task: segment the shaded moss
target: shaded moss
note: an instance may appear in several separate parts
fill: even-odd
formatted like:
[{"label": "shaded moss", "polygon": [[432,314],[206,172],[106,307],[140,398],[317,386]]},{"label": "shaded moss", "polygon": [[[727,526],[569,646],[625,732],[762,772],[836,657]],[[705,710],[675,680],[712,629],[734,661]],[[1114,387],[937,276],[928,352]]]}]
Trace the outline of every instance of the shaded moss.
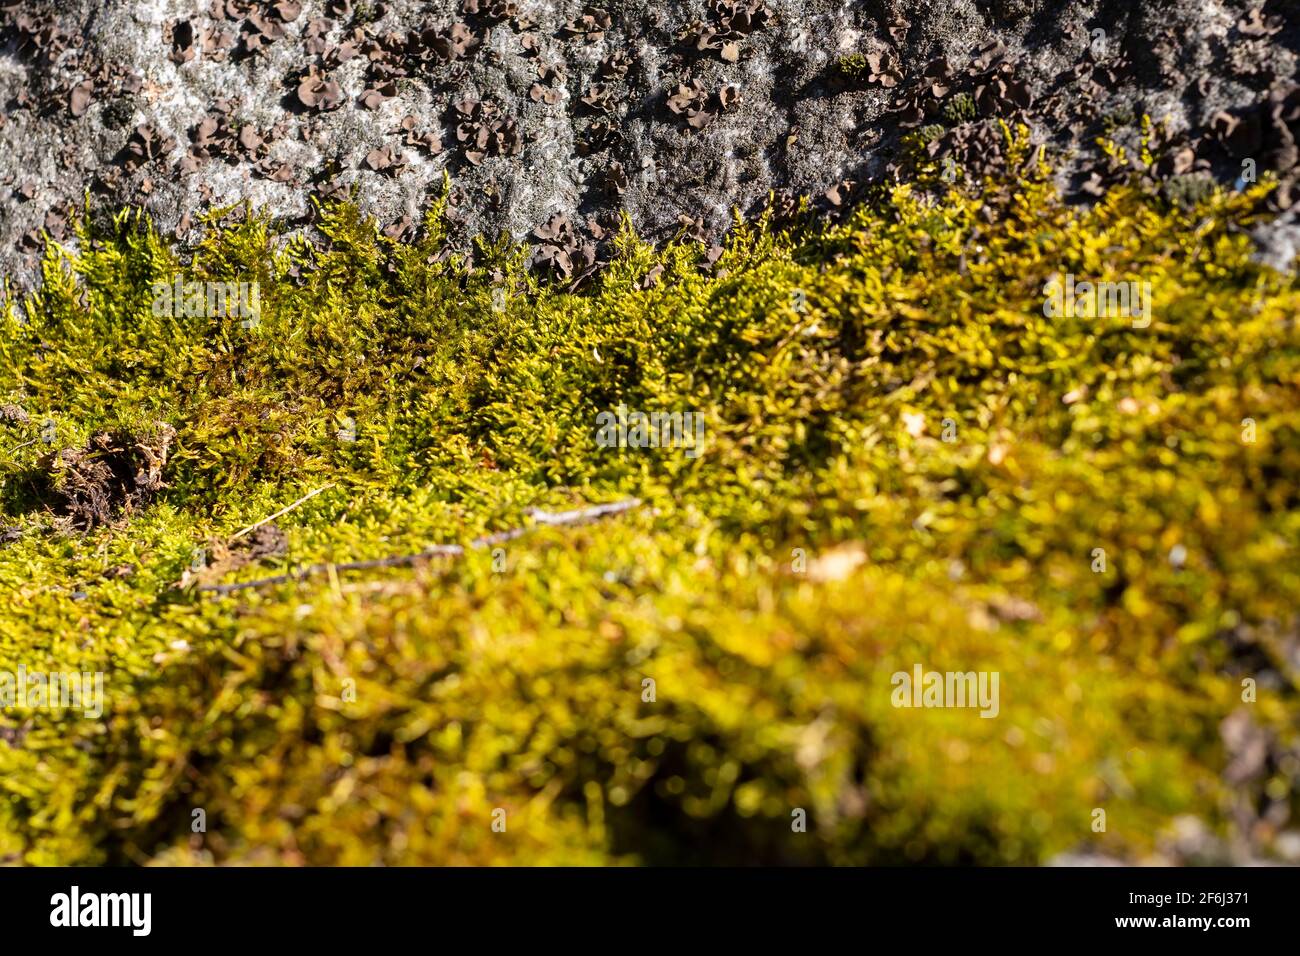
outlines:
[{"label": "shaded moss", "polygon": [[945,103],[943,109],[943,114],[946,120],[953,124],[959,124],[973,120],[977,114],[977,109],[974,97],[968,92],[959,92],[950,97]]},{"label": "shaded moss", "polygon": [[1206,173],[1193,173],[1172,176],[1164,184],[1164,192],[1169,200],[1185,208],[1193,208],[1215,189],[1215,182],[1212,176]]},{"label": "shaded moss", "polygon": [[841,56],[834,60],[831,66],[831,71],[834,75],[849,81],[865,81],[872,71],[866,55],[861,53],[854,53]]}]

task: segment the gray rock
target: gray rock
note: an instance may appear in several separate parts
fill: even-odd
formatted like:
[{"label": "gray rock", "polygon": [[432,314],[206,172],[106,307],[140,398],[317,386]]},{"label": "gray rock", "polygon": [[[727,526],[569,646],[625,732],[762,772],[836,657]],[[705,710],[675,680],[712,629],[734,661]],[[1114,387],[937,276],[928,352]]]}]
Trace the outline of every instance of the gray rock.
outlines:
[{"label": "gray rock", "polygon": [[[345,16],[331,0],[271,5],[230,0],[2,0],[3,47],[0,51],[0,270],[30,288],[42,229],[69,242],[68,203],[79,204],[87,188],[102,207],[141,205],[163,230],[183,233],[202,209],[245,200],[301,228],[311,218],[310,194],[325,182],[359,186],[359,201],[384,225],[419,219],[448,172],[456,185],[459,239],[504,231],[522,240],[558,212],[580,227],[590,216],[613,226],[624,209],[643,236],[661,241],[689,222],[702,237],[727,228],[734,210],[753,216],[775,191],[820,197],[836,183],[878,180],[898,161],[903,128],[891,107],[903,92],[926,84],[925,65],[942,56],[959,71],[985,43],[1002,42],[1033,97],[1022,118],[1066,159],[1061,182],[1075,186],[1096,153],[1092,143],[1108,122],[1132,128],[1144,112],[1163,120],[1174,135],[1204,130],[1216,113],[1260,103],[1273,81],[1295,75],[1298,25],[1295,0],[1270,0],[1265,11],[1288,18],[1280,33],[1252,38],[1236,27],[1249,8],[1245,1],[1017,0],[766,0],[770,15],[757,30],[735,32],[738,57],[678,37],[694,21],[719,26],[715,1],[608,0],[609,28],[584,38],[561,29],[585,9],[576,0],[523,0],[514,6],[536,24],[536,55],[524,49],[521,30],[448,0],[359,3]],[[463,19],[481,39],[476,49],[452,63],[421,62],[367,109],[367,40],[429,28],[445,30]],[[456,137],[454,104],[466,97],[492,101],[516,126],[518,151],[470,162]],[[666,105],[678,84],[692,80],[714,99],[729,84],[739,96],[701,130]],[[230,135],[255,144],[185,165],[200,123],[225,103]],[[837,62],[853,54],[880,54],[895,60],[900,83],[840,82]],[[312,64],[342,93],[336,110],[305,109],[296,90]],[[362,52],[332,68],[312,46],[314,33],[332,47],[361,30]],[[563,68],[553,103],[529,96],[540,64]],[[1128,63],[1114,83],[1098,85],[1074,72],[1092,62]],[[1294,232],[1273,232],[1268,260],[1282,264],[1295,250]],[[239,39],[232,50],[204,50],[203,36],[225,29]],[[616,55],[629,59],[626,77],[598,77],[603,62]],[[597,82],[608,85],[607,115],[582,100]],[[597,123],[607,121],[613,143],[587,152]],[[432,132],[445,148],[432,156],[411,141]],[[177,26],[195,38],[193,56],[176,50]],[[266,17],[221,17],[224,9]]]},{"label": "gray rock", "polygon": [[1291,269],[1300,251],[1300,207],[1293,206],[1274,220],[1256,227],[1251,234],[1258,248],[1256,257],[1259,261],[1280,271]]}]

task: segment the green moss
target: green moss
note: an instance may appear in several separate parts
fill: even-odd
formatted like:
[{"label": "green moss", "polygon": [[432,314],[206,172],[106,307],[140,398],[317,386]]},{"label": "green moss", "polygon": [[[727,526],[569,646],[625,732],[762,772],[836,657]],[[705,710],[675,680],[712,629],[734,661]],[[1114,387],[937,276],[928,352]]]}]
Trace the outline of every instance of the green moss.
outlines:
[{"label": "green moss", "polygon": [[940,123],[923,125],[916,133],[916,146],[924,146],[942,137],[948,129]]},{"label": "green moss", "polygon": [[135,105],[129,96],[119,96],[108,103],[103,112],[103,122],[110,128],[119,129],[126,128],[134,114]]},{"label": "green moss", "polygon": [[1135,126],[1139,121],[1139,116],[1134,110],[1131,104],[1124,103],[1102,116],[1102,129],[1108,135],[1127,128]]},{"label": "green moss", "polygon": [[950,97],[943,105],[943,115],[948,122],[955,125],[971,121],[976,117],[978,111],[974,97],[968,92],[959,92]]},{"label": "green moss", "polygon": [[1212,176],[1206,173],[1193,173],[1173,176],[1162,184],[1163,191],[1169,200],[1185,208],[1192,208],[1204,200],[1215,188],[1215,182]]},{"label": "green moss", "polygon": [[[235,209],[209,223],[201,242],[179,249],[134,215],[80,228],[76,252],[50,249],[42,292],[0,311],[0,398],[29,414],[0,421],[0,502],[22,537],[0,546],[0,669],[105,671],[109,709],[98,719],[37,709],[0,712],[0,858],[35,863],[202,861],[347,863],[616,862],[1035,862],[1079,846],[1137,858],[1183,813],[1225,832],[1241,794],[1225,785],[1220,721],[1241,708],[1295,754],[1296,679],[1284,643],[1296,624],[1300,389],[1296,282],[1254,264],[1246,232],[1266,187],[1207,195],[1189,210],[1126,186],[1089,210],[1061,204],[1046,173],[1013,144],[1010,166],[1030,174],[932,198],[900,186],[834,224],[789,234],[760,223],[737,228],[714,268],[686,241],[657,251],[625,230],[613,262],[591,289],[575,295],[537,279],[512,245],[481,243],[474,268],[444,250],[440,206],[417,243],[391,243],[349,206],[324,211],[319,248],[281,239],[272,223]],[[290,551],[232,573],[245,580],[303,564],[373,559],[527,524],[527,510],[641,497],[639,512],[582,527],[551,530],[421,567],[329,575],[217,599],[178,587],[193,556],[326,484],[326,490],[279,519]],[[158,497],[112,524],[78,534],[42,505],[43,419],[57,422],[56,448],[170,424],[177,434]],[[633,409],[698,411],[707,425],[705,453],[597,448],[595,416],[622,403]],[[1043,316],[1043,283],[1062,274],[1153,283],[1153,322]],[[913,668],[1000,673],[1000,715],[892,707],[891,675]],[[260,282],[262,321],[153,315],[151,285],[177,278]],[[1284,758],[1248,786],[1295,803],[1296,760]],[[1258,702],[1241,703],[1241,678],[1261,677]],[[1108,810],[1107,832],[1091,831],[1095,807]],[[807,833],[791,831],[795,809],[808,811]],[[344,416],[355,422],[355,441],[337,437]]]},{"label": "green moss", "polygon": [[831,73],[850,81],[864,81],[871,73],[870,65],[865,54],[857,53],[840,56],[831,63]]}]

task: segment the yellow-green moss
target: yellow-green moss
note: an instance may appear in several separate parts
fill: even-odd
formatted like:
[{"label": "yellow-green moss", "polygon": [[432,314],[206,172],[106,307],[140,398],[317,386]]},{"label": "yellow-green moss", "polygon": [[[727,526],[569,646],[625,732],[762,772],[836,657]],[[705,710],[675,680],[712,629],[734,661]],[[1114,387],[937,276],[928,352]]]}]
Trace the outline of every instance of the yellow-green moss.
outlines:
[{"label": "yellow-green moss", "polygon": [[[1254,264],[1245,231],[1266,188],[1204,196],[1188,210],[1124,186],[1089,210],[1065,206],[1021,146],[1012,159],[1029,174],[934,198],[902,186],[835,223],[797,234],[740,224],[712,270],[689,242],[656,251],[626,232],[595,288],[570,295],[527,274],[520,249],[482,244],[474,269],[442,251],[441,209],[431,211],[426,240],[394,244],[347,206],[326,212],[323,250],[279,239],[269,222],[227,214],[194,248],[179,251],[135,217],[80,229],[76,253],[51,249],[40,294],[7,303],[0,340],[0,401],[21,404],[29,421],[0,422],[0,500],[23,537],[0,547],[0,668],[105,670],[110,709],[99,721],[39,711],[0,712],[0,859],[33,863],[240,861],[331,863],[661,862],[1034,862],[1079,847],[1139,857],[1178,814],[1195,814],[1225,833],[1232,799],[1219,723],[1240,708],[1295,753],[1296,673],[1282,641],[1296,629],[1300,383],[1296,282]],[[176,588],[193,552],[330,483],[334,486],[283,517],[290,556],[237,572],[251,578],[301,564],[396,555],[526,523],[525,511],[640,496],[646,508],[596,525],[542,531],[506,545],[504,571],[486,550],[419,568],[344,574],[217,599]],[[65,446],[105,429],[177,428],[167,488],[150,507],[85,534],[62,528],[35,491],[47,418]],[[634,409],[701,411],[708,427],[705,454],[596,448],[595,416],[621,402]],[[893,708],[889,675],[914,666],[1001,673],[1001,714]],[[1153,321],[1043,317],[1043,283],[1064,273],[1153,283]],[[150,283],[186,278],[259,281],[261,324],[152,316]],[[1248,786],[1295,804],[1294,758]],[[1282,676],[1247,706],[1239,682],[1267,665]],[[808,833],[791,832],[793,809],[808,810]],[[344,416],[356,421],[356,442],[336,438]],[[507,810],[507,832],[492,832],[492,809]],[[1091,830],[1095,807],[1108,810],[1107,832]],[[191,833],[194,808],[206,811],[207,833]]]}]

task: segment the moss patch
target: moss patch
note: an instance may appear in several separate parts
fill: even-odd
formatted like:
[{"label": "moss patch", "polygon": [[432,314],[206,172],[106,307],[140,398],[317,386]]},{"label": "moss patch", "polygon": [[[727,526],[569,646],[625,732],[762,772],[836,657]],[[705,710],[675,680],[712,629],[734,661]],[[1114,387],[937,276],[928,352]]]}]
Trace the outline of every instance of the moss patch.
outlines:
[{"label": "moss patch", "polygon": [[[1254,264],[1246,232],[1267,188],[1201,196],[1187,209],[1134,186],[1118,186],[1090,211],[1064,205],[1022,142],[1008,147],[1016,175],[932,197],[910,186],[883,193],[839,222],[788,233],[763,222],[738,227],[719,256],[684,240],[657,252],[625,230],[614,263],[578,295],[529,274],[523,249],[483,242],[473,268],[443,250],[441,207],[429,212],[423,239],[395,243],[346,205],[323,212],[320,245],[282,241],[269,221],[231,210],[190,247],[178,249],[133,216],[79,229],[76,252],[50,249],[41,293],[6,305],[0,347],[0,401],[25,410],[0,422],[0,500],[16,533],[0,549],[0,670],[105,672],[103,717],[13,706],[0,714],[0,859],[36,863],[227,861],[296,863],[673,862],[1034,862],[1080,847],[1136,859],[1164,849],[1175,820],[1188,814],[1265,852],[1295,799],[1300,385],[1296,282]],[[176,430],[154,497],[84,531],[69,527],[32,486],[46,455],[166,427]],[[407,567],[336,573],[215,598],[185,586],[234,533],[329,485],[278,519],[275,547],[251,547],[220,570],[232,582],[312,564],[377,559],[529,526],[532,534]],[[891,676],[915,667],[1000,674],[1000,713],[894,707]],[[1088,313],[1046,318],[1043,286],[1064,275],[1152,284],[1150,325]],[[701,414],[705,449],[599,447],[596,416],[616,408]],[[154,313],[151,290],[176,280],[260,283],[260,321]],[[561,510],[634,497],[645,507],[578,527],[546,527],[529,509]],[[1244,768],[1219,726],[1230,716],[1263,737],[1263,758]],[[1243,704],[1243,678],[1258,682],[1257,700]]]}]

